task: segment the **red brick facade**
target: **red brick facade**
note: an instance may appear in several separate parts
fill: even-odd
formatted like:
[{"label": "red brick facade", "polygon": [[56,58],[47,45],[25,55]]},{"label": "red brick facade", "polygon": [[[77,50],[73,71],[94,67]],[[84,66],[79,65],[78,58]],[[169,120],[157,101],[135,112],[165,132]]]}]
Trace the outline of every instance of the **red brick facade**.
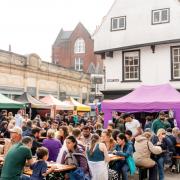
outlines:
[{"label": "red brick facade", "polygon": [[[52,48],[52,62],[60,65],[67,68],[76,70],[75,69],[75,58],[81,58],[83,61],[83,71],[86,73],[92,73],[89,69],[90,64],[93,63],[96,69],[95,68],[96,73],[98,71],[102,71],[102,61],[100,57],[94,54],[94,42],[89,33],[84,26],[80,23],[79,23],[73,31],[65,31],[61,30]],[[74,47],[75,43],[78,38],[82,38],[84,40],[85,44],[85,53],[75,53],[74,51]]]}]

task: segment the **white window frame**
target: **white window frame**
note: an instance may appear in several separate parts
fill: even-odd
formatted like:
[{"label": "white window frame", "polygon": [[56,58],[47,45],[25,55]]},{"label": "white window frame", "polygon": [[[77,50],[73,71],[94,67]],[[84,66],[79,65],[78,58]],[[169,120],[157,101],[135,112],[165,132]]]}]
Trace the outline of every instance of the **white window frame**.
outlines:
[{"label": "white window frame", "polygon": [[[176,46],[178,47],[172,47],[172,77],[174,80],[178,79],[179,81],[180,77],[180,46]],[[175,76],[175,72],[178,72],[178,76]],[[175,54],[175,49],[177,52],[177,54]]]},{"label": "white window frame", "polygon": [[[162,9],[152,10],[152,24],[154,25],[158,24],[169,23],[170,21],[170,9],[169,8],[166,8]],[[167,11],[167,19],[166,20],[162,20],[162,13],[163,11]],[[159,21],[155,21],[155,13],[159,13]]]},{"label": "white window frame", "polygon": [[[121,16],[119,17],[115,17],[111,18],[111,31],[124,30],[126,29],[126,16]],[[116,19],[117,23],[117,28],[115,28],[114,29],[113,24]],[[124,22],[124,26],[122,27],[120,27],[120,21],[123,20]]]},{"label": "white window frame", "polygon": [[75,41],[74,48],[74,53],[76,54],[81,53],[85,53],[85,42],[83,38],[79,38]]},{"label": "white window frame", "polygon": [[[123,81],[140,81],[140,50],[135,50],[131,51],[124,51],[123,54]],[[136,65],[135,62],[135,61],[138,61]],[[127,77],[128,75],[128,79]],[[129,63],[126,63],[127,62]],[[134,77],[131,77],[132,76]]]},{"label": "white window frame", "polygon": [[75,58],[75,70],[78,71],[83,71],[83,59],[81,58]]}]

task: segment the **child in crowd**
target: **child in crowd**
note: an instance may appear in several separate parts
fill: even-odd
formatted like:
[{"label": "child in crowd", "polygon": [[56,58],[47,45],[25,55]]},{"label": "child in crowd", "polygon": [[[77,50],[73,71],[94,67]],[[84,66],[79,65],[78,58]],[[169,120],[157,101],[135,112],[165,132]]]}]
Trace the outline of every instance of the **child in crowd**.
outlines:
[{"label": "child in crowd", "polygon": [[49,170],[46,162],[48,158],[48,149],[44,147],[41,147],[37,149],[36,153],[37,157],[37,161],[33,164],[32,164],[30,168],[33,170],[32,177],[31,175],[30,180],[44,180],[47,175],[53,171],[56,167],[57,166],[51,166],[51,167]]}]

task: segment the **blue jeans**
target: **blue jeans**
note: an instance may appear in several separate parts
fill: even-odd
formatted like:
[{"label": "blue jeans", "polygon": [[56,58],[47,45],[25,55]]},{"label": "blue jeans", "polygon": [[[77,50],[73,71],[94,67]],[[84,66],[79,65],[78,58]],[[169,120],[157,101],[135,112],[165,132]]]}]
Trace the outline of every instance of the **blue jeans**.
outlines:
[{"label": "blue jeans", "polygon": [[158,168],[159,176],[159,180],[164,180],[164,157],[160,157],[157,161]]},{"label": "blue jeans", "polygon": [[20,180],[30,180],[30,177],[26,175],[22,174],[20,177]]},{"label": "blue jeans", "polygon": [[128,180],[128,175],[129,167],[125,160],[119,160],[121,161],[116,161],[114,165],[113,164],[113,168],[112,166],[111,168],[116,171],[120,174],[122,174],[122,176],[123,180]]},{"label": "blue jeans", "polygon": [[125,163],[121,169],[122,177],[123,180],[128,180],[128,174],[129,168],[128,164]]}]

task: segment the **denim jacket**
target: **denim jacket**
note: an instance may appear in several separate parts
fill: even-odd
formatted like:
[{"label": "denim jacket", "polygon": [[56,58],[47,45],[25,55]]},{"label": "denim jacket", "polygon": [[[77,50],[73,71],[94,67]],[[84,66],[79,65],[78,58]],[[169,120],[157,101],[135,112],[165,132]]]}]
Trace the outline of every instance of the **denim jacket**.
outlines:
[{"label": "denim jacket", "polygon": [[122,150],[121,148],[122,147],[118,144],[117,143],[114,149],[114,150],[118,151],[114,154],[120,156],[124,156],[126,158],[130,156],[132,156],[133,152],[133,146],[131,142],[127,142]]}]

